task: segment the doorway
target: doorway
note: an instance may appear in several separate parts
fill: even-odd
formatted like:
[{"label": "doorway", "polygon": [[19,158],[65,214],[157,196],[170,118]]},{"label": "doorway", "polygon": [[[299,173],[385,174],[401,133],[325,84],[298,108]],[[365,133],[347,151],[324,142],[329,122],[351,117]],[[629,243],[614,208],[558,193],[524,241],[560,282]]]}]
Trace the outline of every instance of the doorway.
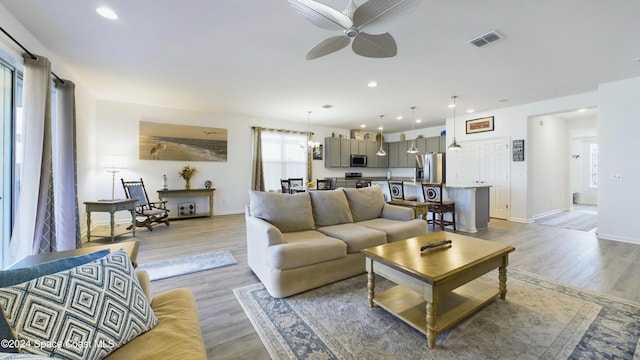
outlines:
[{"label": "doorway", "polygon": [[597,131],[597,112],[595,108],[591,108],[531,117],[529,121],[529,133],[531,157],[528,166],[530,177],[529,209],[531,217],[536,218],[563,211],[577,210],[597,213],[597,184],[598,154]]}]

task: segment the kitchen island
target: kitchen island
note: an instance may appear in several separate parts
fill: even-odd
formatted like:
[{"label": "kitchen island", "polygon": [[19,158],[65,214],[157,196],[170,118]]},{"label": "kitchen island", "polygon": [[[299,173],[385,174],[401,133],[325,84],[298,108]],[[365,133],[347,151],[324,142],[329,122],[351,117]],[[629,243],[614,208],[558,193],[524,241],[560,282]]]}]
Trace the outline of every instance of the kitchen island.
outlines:
[{"label": "kitchen island", "polygon": [[[473,233],[488,227],[490,208],[490,185],[472,185],[444,184],[444,198],[455,201],[456,215],[456,225],[458,230],[465,232]],[[424,201],[421,186],[419,182],[404,181],[405,196],[416,196],[419,201]],[[389,188],[387,181],[374,181],[371,183],[381,187],[387,201],[390,200]],[[451,216],[450,214],[446,214],[444,219]]]}]

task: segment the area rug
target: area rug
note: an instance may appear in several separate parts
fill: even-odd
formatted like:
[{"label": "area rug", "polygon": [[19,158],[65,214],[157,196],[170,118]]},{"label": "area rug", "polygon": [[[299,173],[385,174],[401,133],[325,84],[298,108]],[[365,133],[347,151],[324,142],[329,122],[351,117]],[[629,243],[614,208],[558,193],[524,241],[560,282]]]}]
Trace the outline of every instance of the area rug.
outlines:
[{"label": "area rug", "polygon": [[574,211],[565,211],[563,212],[547,216],[546,216],[535,221],[540,225],[557,227],[561,228],[585,231],[591,231],[597,227],[597,214]]},{"label": "area rug", "polygon": [[228,250],[204,253],[183,257],[174,258],[151,263],[141,264],[136,268],[139,270],[146,270],[149,274],[151,282],[152,281],[178,276],[225,266],[238,264],[236,260]]},{"label": "area rug", "polygon": [[[640,336],[640,304],[635,303],[583,290],[526,273],[509,269],[506,300],[495,300],[467,319],[437,337],[435,349],[428,349],[425,335],[378,307],[368,309],[366,275],[362,275],[283,299],[272,298],[260,283],[233,290],[271,356],[275,359],[633,359]],[[391,287],[392,283],[378,276],[376,280],[376,291]],[[497,283],[497,272],[489,274]]]}]

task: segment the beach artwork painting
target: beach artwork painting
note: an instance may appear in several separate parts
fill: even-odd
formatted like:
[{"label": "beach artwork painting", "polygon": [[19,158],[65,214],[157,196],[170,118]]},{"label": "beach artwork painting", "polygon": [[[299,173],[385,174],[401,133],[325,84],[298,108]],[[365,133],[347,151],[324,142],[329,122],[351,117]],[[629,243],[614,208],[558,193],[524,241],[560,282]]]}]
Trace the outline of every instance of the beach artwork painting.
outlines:
[{"label": "beach artwork painting", "polygon": [[212,161],[227,162],[227,129],[159,123],[140,121],[139,144],[139,159],[144,160],[168,160],[191,161]]}]

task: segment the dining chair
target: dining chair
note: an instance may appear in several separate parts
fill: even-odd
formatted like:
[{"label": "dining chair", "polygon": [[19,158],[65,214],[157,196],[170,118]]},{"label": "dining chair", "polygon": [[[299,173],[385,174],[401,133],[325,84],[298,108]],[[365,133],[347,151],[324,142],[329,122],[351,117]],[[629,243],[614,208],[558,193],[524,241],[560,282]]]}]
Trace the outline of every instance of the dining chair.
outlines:
[{"label": "dining chair", "polygon": [[[443,183],[422,183],[421,185],[424,198],[426,203],[428,203],[428,212],[432,213],[432,219],[427,221],[428,223],[440,227],[443,231],[446,226],[453,226],[454,232],[456,231],[455,210],[455,203],[453,200],[443,199]],[[446,220],[444,215],[451,212],[452,220]],[[436,215],[440,218],[436,221]]]}]

